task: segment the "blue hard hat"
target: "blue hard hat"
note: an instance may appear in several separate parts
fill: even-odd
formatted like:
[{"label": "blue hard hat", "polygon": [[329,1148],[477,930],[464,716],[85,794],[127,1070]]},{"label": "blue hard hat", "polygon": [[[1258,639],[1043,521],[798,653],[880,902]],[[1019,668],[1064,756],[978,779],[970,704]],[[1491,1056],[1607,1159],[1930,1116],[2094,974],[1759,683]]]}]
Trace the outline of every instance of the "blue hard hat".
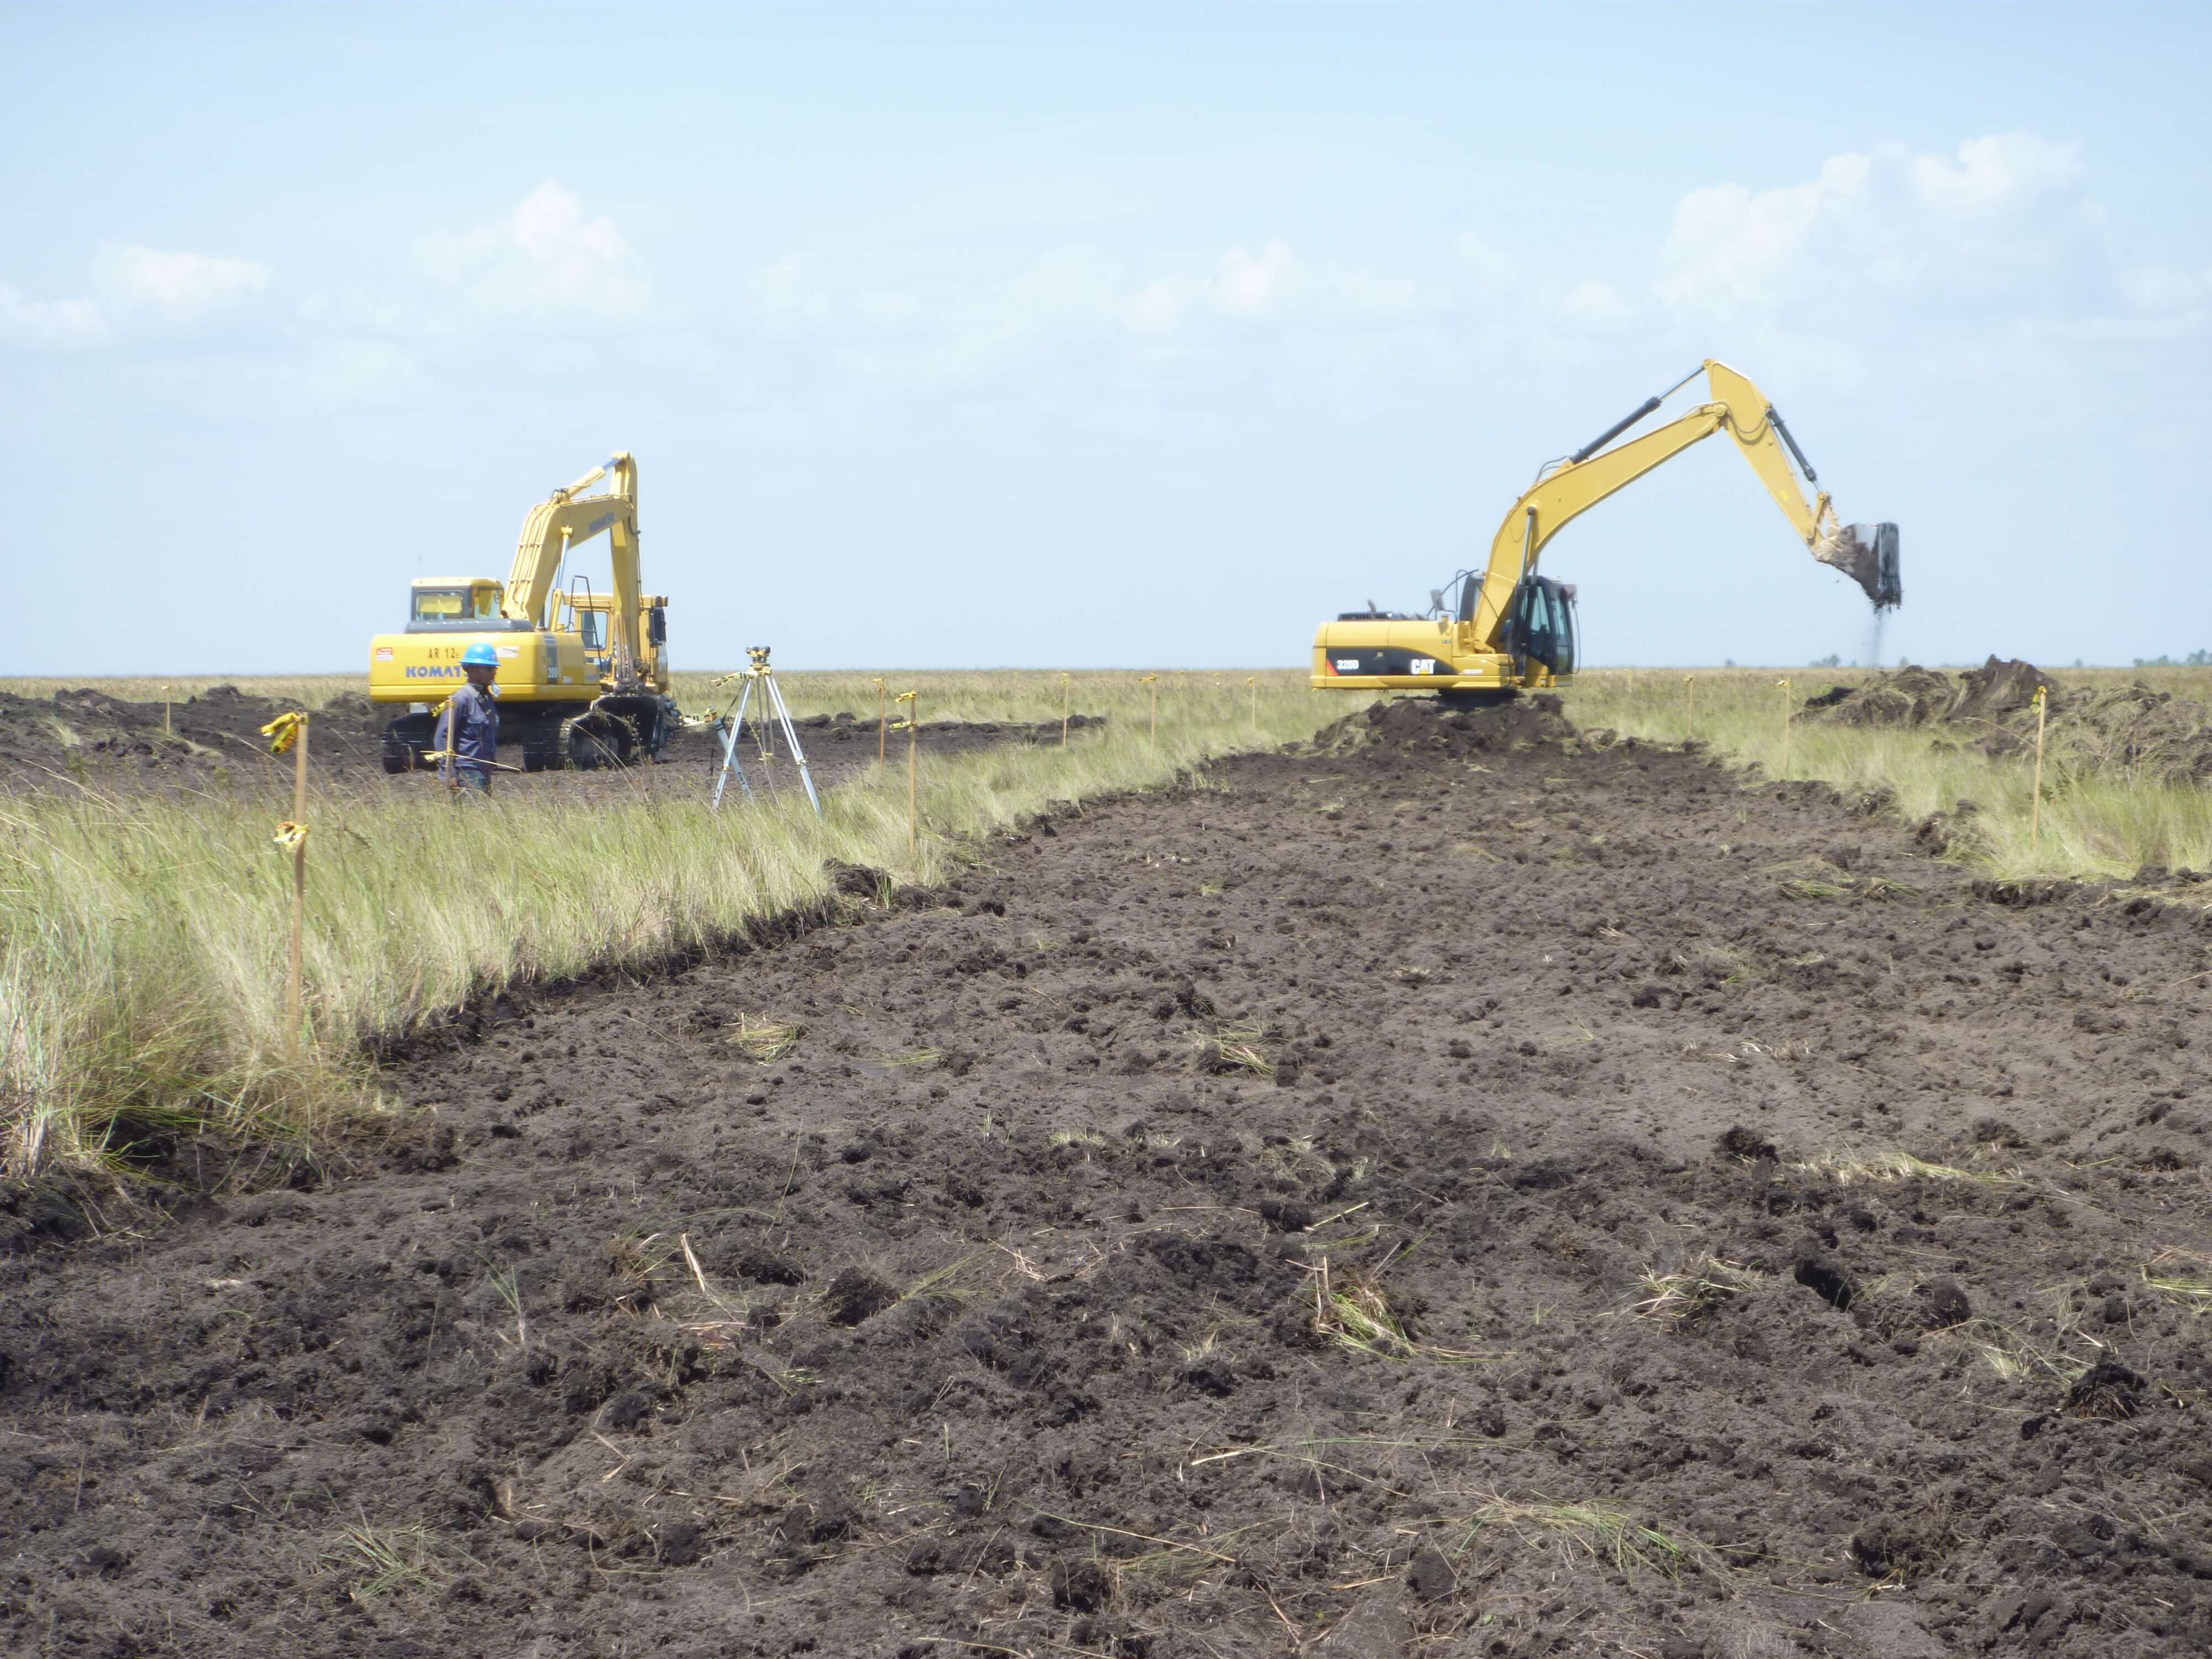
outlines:
[{"label": "blue hard hat", "polygon": [[495,647],[489,643],[480,642],[470,646],[465,651],[461,660],[465,665],[480,665],[497,668],[499,660]]}]

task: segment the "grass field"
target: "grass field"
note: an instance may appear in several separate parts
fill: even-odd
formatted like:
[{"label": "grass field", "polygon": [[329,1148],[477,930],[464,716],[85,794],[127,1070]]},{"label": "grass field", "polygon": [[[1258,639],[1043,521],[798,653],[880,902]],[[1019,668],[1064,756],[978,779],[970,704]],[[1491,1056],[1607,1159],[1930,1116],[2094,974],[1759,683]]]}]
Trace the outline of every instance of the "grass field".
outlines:
[{"label": "grass field", "polygon": [[[130,1144],[167,1125],[311,1135],[329,1115],[376,1103],[361,1044],[491,989],[564,978],[596,966],[647,963],[823,894],[825,859],[880,866],[902,882],[938,880],[986,833],[1046,804],[1164,786],[1209,757],[1304,738],[1358,702],[1307,690],[1302,672],[1115,673],[1009,671],[890,674],[888,690],[918,690],[922,719],[1049,722],[1064,706],[1110,719],[1067,747],[1023,744],[930,762],[921,771],[923,838],[909,854],[902,771],[834,792],[820,822],[787,799],[714,817],[704,803],[495,796],[473,811],[366,785],[315,794],[304,1032],[289,1030],[282,998],[289,909],[289,861],[270,844],[275,805],[249,797],[109,799],[93,793],[15,797],[0,810],[0,1170],[20,1175],[50,1163],[126,1159]],[[2029,769],[1942,744],[1935,733],[1795,723],[1784,756],[1785,709],[1854,671],[1696,670],[1694,706],[1680,671],[1591,671],[1566,696],[1576,721],[1654,741],[1704,740],[1741,767],[1892,793],[1906,819],[1973,802],[1979,856],[2001,873],[2128,877],[2141,865],[2212,866],[2212,808],[2205,791],[2160,786],[2124,774],[2047,777],[2040,839],[2029,837]],[[876,676],[827,672],[780,675],[795,714],[875,711]],[[218,683],[314,707],[358,682],[334,678],[171,681],[178,696]],[[2069,680],[2146,681],[2180,696],[2212,700],[2212,670],[2074,671]],[[0,688],[36,696],[76,683],[136,700],[161,696],[159,680],[0,681]],[[723,700],[704,674],[679,677],[679,696],[695,711]],[[1158,690],[1158,741],[1148,735]]]},{"label": "grass field", "polygon": [[[1972,802],[1976,853],[1998,875],[2125,879],[2144,866],[2212,868],[2212,791],[2157,783],[2121,770],[2070,775],[2055,767],[2045,769],[2039,837],[2032,837],[2033,769],[2024,762],[1995,760],[1947,744],[1942,730],[1854,728],[1802,719],[1789,724],[1787,776],[1894,793],[1897,812],[1911,822]],[[1771,669],[1608,670],[1585,673],[1566,694],[1567,711],[1577,724],[1658,742],[1705,741],[1740,766],[1755,765],[1768,777],[1784,776],[1784,712],[1833,685],[1862,684],[1869,670]],[[2157,691],[2212,706],[2212,667],[2057,670],[2064,686],[2094,688],[2143,683]]]}]

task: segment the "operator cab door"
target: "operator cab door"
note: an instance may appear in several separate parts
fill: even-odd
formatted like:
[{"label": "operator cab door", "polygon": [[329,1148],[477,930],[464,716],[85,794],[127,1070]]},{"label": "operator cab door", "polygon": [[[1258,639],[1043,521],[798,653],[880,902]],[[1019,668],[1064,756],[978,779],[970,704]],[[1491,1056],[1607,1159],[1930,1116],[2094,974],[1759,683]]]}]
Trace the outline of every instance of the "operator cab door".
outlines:
[{"label": "operator cab door", "polygon": [[1577,647],[1575,591],[1572,586],[1541,576],[1525,578],[1517,587],[1512,600],[1507,638],[1516,678],[1525,684],[1540,671],[1548,671],[1553,679],[1565,679],[1574,673]]}]

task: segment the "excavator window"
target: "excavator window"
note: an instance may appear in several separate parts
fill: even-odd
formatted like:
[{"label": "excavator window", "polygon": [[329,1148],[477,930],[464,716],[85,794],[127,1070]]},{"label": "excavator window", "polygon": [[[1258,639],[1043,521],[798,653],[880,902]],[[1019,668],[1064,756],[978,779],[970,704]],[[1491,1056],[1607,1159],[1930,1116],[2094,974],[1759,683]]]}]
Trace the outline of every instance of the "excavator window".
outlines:
[{"label": "excavator window", "polygon": [[1509,648],[1525,673],[1528,664],[1542,664],[1561,678],[1573,672],[1576,660],[1575,617],[1571,590],[1550,578],[1525,578],[1516,593],[1511,613]]},{"label": "excavator window", "polygon": [[605,649],[603,612],[587,610],[580,612],[578,617],[579,629],[584,648],[588,651],[596,652]]},{"label": "excavator window", "polygon": [[469,594],[465,589],[430,589],[415,591],[412,620],[421,622],[450,622],[465,617],[469,613]]},{"label": "excavator window", "polygon": [[1549,665],[1553,653],[1554,633],[1550,597],[1540,581],[1529,584],[1524,623],[1525,653],[1534,659]]}]

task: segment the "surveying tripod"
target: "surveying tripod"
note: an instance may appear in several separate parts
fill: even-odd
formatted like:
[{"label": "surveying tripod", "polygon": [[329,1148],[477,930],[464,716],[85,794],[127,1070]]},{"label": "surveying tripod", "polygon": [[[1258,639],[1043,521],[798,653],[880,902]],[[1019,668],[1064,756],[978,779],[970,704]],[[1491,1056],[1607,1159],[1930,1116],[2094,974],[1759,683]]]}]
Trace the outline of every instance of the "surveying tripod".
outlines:
[{"label": "surveying tripod", "polygon": [[[773,763],[774,727],[780,726],[811,805],[820,817],[823,810],[801,744],[770,664],[770,647],[748,647],[749,667],[715,681],[717,686],[739,681],[741,688],[733,707],[719,722],[725,756],[714,793],[712,810],[719,811],[728,781],[733,774],[747,799],[753,799],[753,789],[737,753],[750,706],[757,689],[764,709],[755,714],[754,728],[763,769]],[[773,790],[773,774],[763,772]]]}]

